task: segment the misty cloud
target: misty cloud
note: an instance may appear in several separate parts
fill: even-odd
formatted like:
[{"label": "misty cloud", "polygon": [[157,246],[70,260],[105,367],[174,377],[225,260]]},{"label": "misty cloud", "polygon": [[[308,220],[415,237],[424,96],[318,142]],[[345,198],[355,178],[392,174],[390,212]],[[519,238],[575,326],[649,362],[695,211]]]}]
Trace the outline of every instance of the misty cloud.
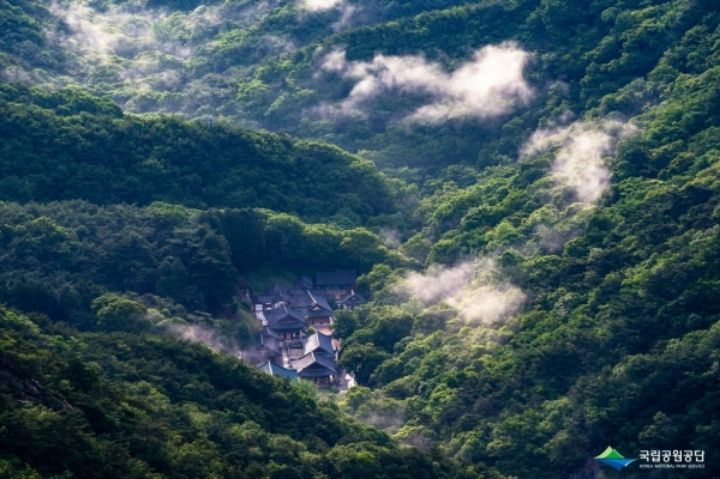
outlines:
[{"label": "misty cloud", "polygon": [[[62,46],[69,54],[65,74],[48,79],[56,86],[64,86],[74,82],[85,83],[89,78],[98,90],[116,92],[125,109],[136,112],[153,111],[197,115],[212,111],[230,96],[237,66],[232,65],[222,74],[211,68],[200,76],[193,72],[193,67],[206,61],[212,61],[214,54],[227,42],[242,42],[236,38],[223,39],[223,31],[240,29],[248,31],[281,4],[283,0],[265,0],[254,2],[237,2],[233,0],[224,0],[208,5],[201,5],[190,11],[180,11],[149,6],[147,0],[133,0],[102,5],[89,0],[53,0],[48,8],[55,18],[45,32],[48,41]],[[264,35],[261,39],[264,50],[261,54],[282,54],[296,47],[289,40],[280,36]],[[221,90],[223,81],[227,85]]]},{"label": "misty cloud", "polygon": [[432,266],[424,273],[410,272],[400,284],[396,286],[396,291],[404,295],[418,299],[427,306],[443,302],[456,309],[462,318],[469,322],[490,325],[500,324],[519,311],[526,298],[522,290],[502,277],[494,260],[487,258],[480,258],[475,260],[462,262],[452,267]]},{"label": "misty cloud", "polygon": [[609,186],[611,177],[611,173],[606,163],[606,158],[614,153],[617,143],[634,132],[636,128],[632,125],[615,120],[606,120],[602,121],[579,121],[568,126],[537,130],[521,150],[521,157],[527,157],[551,150],[555,150],[551,176],[555,183],[573,191],[578,202],[593,206],[597,203]]},{"label": "misty cloud", "polygon": [[326,55],[321,64],[322,70],[336,73],[356,83],[346,99],[338,104],[322,106],[320,110],[327,114],[350,116],[363,114],[362,109],[366,102],[380,95],[393,91],[421,94],[429,97],[430,101],[413,112],[407,119],[415,122],[432,124],[459,118],[486,118],[498,116],[508,112],[517,106],[528,102],[533,97],[533,91],[522,75],[531,55],[511,41],[500,44],[487,46],[477,51],[471,60],[453,71],[448,72],[439,63],[431,62],[421,56],[394,56],[376,55],[371,62],[348,61],[343,50],[335,50]]},{"label": "misty cloud", "polygon": [[241,354],[241,350],[236,342],[222,333],[206,326],[187,324],[179,324],[175,323],[166,327],[169,333],[181,339],[192,342],[202,344],[215,351],[232,355],[237,357]]},{"label": "misty cloud", "polygon": [[340,6],[344,3],[344,0],[300,0],[299,5],[302,9],[315,12],[326,11]]},{"label": "misty cloud", "polygon": [[379,230],[378,234],[381,239],[386,246],[392,248],[397,248],[402,244],[400,232],[396,229],[387,227],[384,227]]},{"label": "misty cloud", "polygon": [[17,83],[32,83],[34,79],[34,75],[23,68],[19,66],[8,66],[3,69],[0,73],[0,79],[8,82]]},{"label": "misty cloud", "polygon": [[332,29],[337,32],[347,28],[351,24],[353,15],[357,12],[358,8],[344,0],[299,0],[298,5],[299,9],[303,12],[312,13],[319,13],[334,10],[339,13],[339,19],[332,24]]},{"label": "misty cloud", "polygon": [[[154,53],[160,52],[181,58],[186,58],[192,54],[190,50],[164,33],[163,22],[170,22],[170,12],[146,8],[141,9],[133,8],[133,3],[109,6],[102,10],[94,9],[88,1],[71,2],[60,0],[55,0],[50,4],[49,11],[62,22],[62,27],[50,33],[53,40],[59,42],[67,48],[92,60],[108,63],[124,58],[132,58],[145,52]],[[207,9],[203,8],[196,14],[189,14],[184,20],[186,30],[192,28],[190,22],[215,21],[214,16],[208,14]],[[177,22],[179,15],[172,20]]]},{"label": "misty cloud", "polygon": [[50,13],[61,19],[69,29],[68,35],[63,35],[61,40],[68,46],[84,52],[93,53],[99,56],[107,55],[116,48],[123,36],[121,32],[115,31],[105,22],[94,22],[94,10],[86,3],[73,3],[52,1],[49,8]]},{"label": "misty cloud", "polygon": [[387,396],[381,391],[375,390],[367,400],[355,411],[354,416],[358,419],[376,428],[385,430],[388,432],[394,432],[403,426],[406,416],[406,407],[402,402]]},{"label": "misty cloud", "polygon": [[552,225],[541,224],[535,227],[534,234],[538,241],[538,245],[542,251],[554,253],[560,252],[568,241],[578,235],[578,231],[575,229],[562,229],[559,222]]},{"label": "misty cloud", "polygon": [[471,281],[475,273],[475,264],[471,261],[465,261],[453,267],[445,267],[437,265],[431,265],[425,273],[411,272],[406,276],[403,282],[399,287],[399,291],[407,294],[418,299],[426,304],[430,304],[439,302],[451,297]]},{"label": "misty cloud", "polygon": [[341,31],[349,27],[353,24],[353,17],[358,9],[356,6],[345,3],[340,6],[340,15],[337,21],[332,24],[332,29],[336,32]]}]

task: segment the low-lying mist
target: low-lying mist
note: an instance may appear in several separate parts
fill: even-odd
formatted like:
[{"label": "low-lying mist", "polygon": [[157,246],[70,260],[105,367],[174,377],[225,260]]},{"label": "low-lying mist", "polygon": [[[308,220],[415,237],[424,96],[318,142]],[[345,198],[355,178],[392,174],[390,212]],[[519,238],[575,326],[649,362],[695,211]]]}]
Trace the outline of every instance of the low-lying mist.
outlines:
[{"label": "low-lying mist", "polygon": [[453,266],[432,265],[425,273],[411,272],[396,286],[396,291],[407,297],[420,300],[426,307],[443,302],[456,309],[461,317],[469,323],[487,326],[497,326],[516,314],[521,308],[526,298],[522,290],[503,277],[494,258],[482,257],[472,260],[467,260]]},{"label": "low-lying mist", "polygon": [[611,173],[606,159],[614,153],[617,143],[632,134],[636,129],[632,124],[607,119],[603,120],[578,121],[567,126],[536,130],[521,150],[521,158],[535,155],[554,149],[554,157],[551,176],[555,183],[573,191],[577,201],[591,206],[595,206],[610,185]]},{"label": "low-lying mist", "polygon": [[431,62],[421,56],[389,56],[378,54],[369,62],[347,60],[345,50],[335,49],[323,58],[321,67],[324,72],[337,74],[355,83],[347,98],[338,103],[321,105],[317,110],[324,117],[366,115],[364,108],[369,100],[395,91],[422,94],[431,97],[430,101],[418,108],[405,119],[410,122],[433,124],[460,118],[475,118],[480,119],[494,117],[507,113],[518,106],[526,103],[533,97],[533,90],[524,77],[524,71],[531,58],[530,54],[511,41],[496,45],[489,45],[476,51],[472,59],[454,70],[448,72],[440,63]]}]

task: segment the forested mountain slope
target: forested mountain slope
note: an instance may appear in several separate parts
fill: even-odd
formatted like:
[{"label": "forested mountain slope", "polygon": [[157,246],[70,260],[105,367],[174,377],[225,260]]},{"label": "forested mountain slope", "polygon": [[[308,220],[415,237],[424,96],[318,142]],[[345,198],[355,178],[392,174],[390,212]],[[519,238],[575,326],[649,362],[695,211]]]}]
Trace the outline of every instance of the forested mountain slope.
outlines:
[{"label": "forested mountain slope", "polygon": [[[381,433],[353,422],[312,390],[271,378],[238,361],[239,349],[253,341],[258,328],[241,291],[278,275],[298,275],[319,269],[343,267],[366,271],[378,262],[410,264],[402,255],[385,247],[375,233],[353,225],[393,210],[388,181],[372,166],[333,147],[225,126],[200,125],[173,118],[141,119],[125,115],[111,103],[77,91],[47,92],[3,85],[2,153],[3,197],[14,201],[0,203],[0,301],[30,313],[31,318],[0,305],[0,373],[2,377],[0,428],[0,476],[5,477],[273,477],[454,477],[467,474],[443,460],[397,444]],[[268,206],[337,224],[306,224],[295,215],[269,210]],[[230,355],[212,353],[206,346]],[[467,477],[479,477],[469,469]]]},{"label": "forested mountain slope", "polygon": [[4,86],[0,92],[2,154],[0,198],[7,200],[38,201],[85,199],[99,204],[132,203],[144,205],[156,201],[166,201],[194,207],[262,207],[299,214],[311,218],[328,218],[337,213],[340,219],[352,223],[393,210],[388,184],[372,165],[334,147],[278,136],[270,133],[242,130],[226,125],[210,126],[167,117],[142,119],[126,115],[111,103],[80,92],[67,91],[49,93],[17,87]]},{"label": "forested mountain slope", "polygon": [[[13,26],[12,49],[5,45],[4,77],[53,85],[80,84],[112,97],[131,112],[175,112],[192,117],[216,117],[313,138],[323,138],[374,159],[384,167],[414,168],[403,175],[412,180],[456,163],[482,166],[507,161],[532,129],[567,110],[578,116],[591,107],[633,115],[657,98],[658,91],[645,89],[641,81],[669,49],[675,52],[673,68],[684,71],[715,60],[708,36],[717,29],[716,6],[712,0],[623,1],[597,0],[582,3],[529,0],[508,1],[376,2],[331,1],[205,2],[112,2],[59,1],[51,5],[25,0],[4,11],[6,23]],[[433,100],[487,101],[482,91],[494,94],[492,66],[475,55],[507,43],[527,57],[502,58],[506,66],[518,69],[528,88],[522,102],[478,113],[456,112],[452,121],[402,121],[419,106]],[[600,98],[630,84],[633,89],[620,102],[600,105]],[[684,57],[676,52],[685,48],[698,52]],[[345,64],[337,63],[337,53],[345,54]],[[352,92],[359,83],[371,90]],[[507,101],[494,96],[496,105]]]},{"label": "forested mountain slope", "polygon": [[[556,477],[593,466],[586,461],[608,441],[639,451],[649,442],[664,447],[686,442],[710,450],[718,437],[717,398],[718,325],[720,306],[717,299],[720,245],[717,119],[706,113],[711,97],[692,102],[693,91],[685,87],[676,102],[670,99],[649,120],[648,131],[664,130],[664,135],[639,135],[625,143],[615,162],[614,186],[603,204],[589,211],[552,189],[540,171],[548,169],[547,158],[524,163],[515,171],[503,168],[487,170],[477,187],[446,195],[442,208],[434,209],[426,235],[438,235],[430,251],[431,259],[451,264],[469,254],[479,256],[459,265],[433,269],[424,276],[402,275],[377,267],[373,284],[396,284],[376,291],[376,303],[344,320],[340,328],[348,338],[343,356],[366,384],[382,390],[381,394],[358,390],[354,406],[361,416],[378,408],[407,414],[403,434],[419,435],[438,444],[460,460],[496,464],[503,472],[524,477]],[[689,128],[678,121],[675,137],[662,128],[669,114],[699,120]],[[663,160],[653,156],[636,163],[640,151],[668,152]],[[653,159],[661,163],[653,173]]]},{"label": "forested mountain slope", "polygon": [[[376,303],[343,320],[339,328],[347,338],[343,358],[374,391],[356,389],[347,405],[361,417],[373,417],[373,411],[383,410],[387,416],[405,414],[405,422],[393,425],[397,435],[416,442],[436,444],[459,461],[490,463],[506,474],[522,477],[571,477],[598,473],[592,458],[609,443],[630,451],[692,443],[699,449],[712,449],[718,435],[717,396],[719,258],[720,79],[718,68],[718,12],[688,3],[686,11],[698,24],[681,23],[678,17],[657,15],[662,6],[647,7],[647,27],[662,28],[663,19],[675,18],[653,45],[659,55],[650,61],[647,49],[633,48],[602,71],[588,72],[580,84],[596,97],[585,97],[587,110],[579,120],[551,123],[526,136],[509,164],[484,169],[467,188],[447,181],[417,210],[425,222],[421,232],[403,245],[405,252],[434,265],[422,275],[377,267],[367,280],[375,290]],[[690,472],[636,471],[632,477],[684,477]],[[620,61],[627,62],[628,76],[613,74]],[[708,468],[718,470],[717,461],[709,458]],[[643,63],[629,60],[636,54]],[[704,478],[708,470],[694,472]]]},{"label": "forested mountain slope", "polygon": [[0,474],[4,477],[32,478],[47,477],[107,478],[175,477],[179,478],[220,477],[252,478],[359,477],[411,478],[462,477],[462,473],[453,470],[412,449],[392,444],[386,435],[345,419],[332,404],[318,401],[312,388],[297,388],[248,367],[232,358],[219,356],[202,347],[150,335],[89,333],[81,334],[41,318],[32,319],[4,308],[0,309],[0,378],[0,451]]},{"label": "forested mountain slope", "polygon": [[[0,471],[46,477],[69,470],[84,478],[94,454],[138,477],[444,477],[601,478],[617,475],[592,459],[610,444],[634,459],[642,449],[705,450],[704,470],[627,469],[622,477],[711,477],[719,473],[720,401],[720,7],[712,0],[645,0],[379,1],[327,0],[267,1],[193,0],[0,0],[0,73],[0,200],[0,301],[22,312],[3,309],[1,366],[7,377],[0,440]],[[255,333],[239,291],[323,268],[349,268],[362,273],[358,287],[372,301],[352,312],[338,312],[335,335],[343,339],[342,362],[361,383],[338,400],[339,410],[210,352],[172,339],[200,334],[217,349],[232,352]],[[84,438],[67,458],[44,460],[33,448],[65,427]],[[290,401],[302,403],[284,432],[273,419]],[[389,432],[393,439],[354,423],[344,413]],[[155,444],[138,442],[144,430],[161,431]],[[284,397],[274,409],[256,391]],[[210,451],[213,460],[197,460],[197,449]],[[122,451],[111,457],[106,444],[117,442]],[[128,426],[117,419],[125,413],[137,419]],[[127,401],[109,404],[118,391]]]},{"label": "forested mountain slope", "polygon": [[239,290],[253,286],[247,278],[261,279],[264,272],[278,270],[297,274],[330,268],[356,268],[363,273],[379,262],[399,265],[408,265],[411,261],[384,246],[374,234],[364,228],[342,229],[327,225],[305,224],[294,216],[253,209],[195,210],[159,202],[143,208],[124,205],[100,206],[78,201],[42,204],[0,203],[0,244],[2,248],[3,269],[0,275],[0,298],[6,303],[23,309],[45,313],[54,319],[84,326],[94,321],[88,317],[91,301],[109,291],[141,295],[149,294],[159,296],[176,303],[191,311],[207,311],[222,316],[232,316],[239,306]]}]

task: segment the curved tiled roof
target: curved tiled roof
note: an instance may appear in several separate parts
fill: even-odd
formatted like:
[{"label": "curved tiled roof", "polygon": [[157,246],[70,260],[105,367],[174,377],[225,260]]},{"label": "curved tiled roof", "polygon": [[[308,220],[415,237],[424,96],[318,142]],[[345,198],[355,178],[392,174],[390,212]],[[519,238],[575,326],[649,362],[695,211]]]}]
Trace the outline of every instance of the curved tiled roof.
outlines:
[{"label": "curved tiled roof", "polygon": [[270,361],[266,361],[257,368],[273,376],[280,377],[285,379],[294,380],[298,380],[298,375],[297,371],[284,368]]},{"label": "curved tiled roof", "polygon": [[269,328],[273,330],[282,330],[301,329],[307,327],[307,326],[302,315],[289,309],[284,305],[278,307],[265,313]]},{"label": "curved tiled roof", "polygon": [[318,352],[335,357],[335,350],[333,346],[331,336],[316,332],[303,340],[305,354],[308,354],[312,352]]},{"label": "curved tiled roof", "polygon": [[[312,352],[300,358],[292,361],[292,367],[297,370],[300,377],[316,377],[320,376],[333,375],[337,374],[336,363],[334,359]],[[310,367],[316,365],[320,367]]]}]

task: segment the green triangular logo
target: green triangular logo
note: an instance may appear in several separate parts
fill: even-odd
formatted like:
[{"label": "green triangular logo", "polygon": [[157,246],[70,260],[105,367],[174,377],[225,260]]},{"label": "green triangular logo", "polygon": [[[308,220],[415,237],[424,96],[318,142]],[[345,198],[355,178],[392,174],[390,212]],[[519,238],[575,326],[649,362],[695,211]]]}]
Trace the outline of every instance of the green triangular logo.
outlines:
[{"label": "green triangular logo", "polygon": [[595,457],[595,459],[624,459],[624,456],[621,454],[616,450],[610,446],[608,446],[601,454]]}]

